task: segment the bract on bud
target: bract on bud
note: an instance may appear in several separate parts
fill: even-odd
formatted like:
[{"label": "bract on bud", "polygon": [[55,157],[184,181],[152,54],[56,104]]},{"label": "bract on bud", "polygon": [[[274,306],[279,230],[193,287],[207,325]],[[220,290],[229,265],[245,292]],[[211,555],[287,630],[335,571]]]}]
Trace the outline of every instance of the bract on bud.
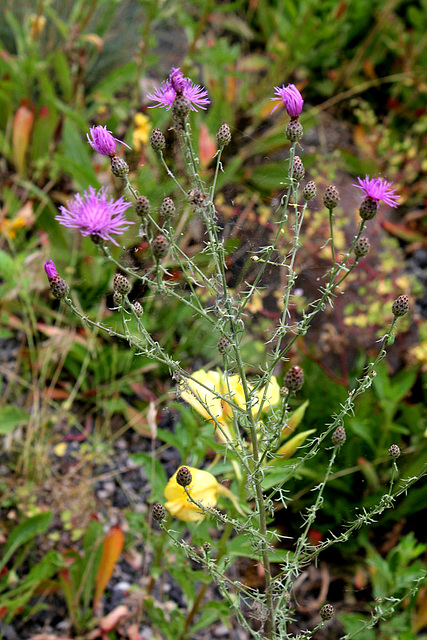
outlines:
[{"label": "bract on bud", "polygon": [[338,204],[340,200],[339,193],[337,189],[334,185],[329,185],[326,189],[323,197],[323,201],[326,208],[330,210],[334,209]]},{"label": "bract on bud", "polygon": [[301,389],[304,383],[304,375],[303,371],[301,367],[297,365],[295,365],[288,371],[285,377],[284,381],[284,385],[291,391],[297,391]]},{"label": "bract on bud", "polygon": [[183,466],[177,471],[176,478],[176,482],[181,486],[185,487],[191,484],[192,480],[192,475],[190,471],[187,467]]},{"label": "bract on bud", "polygon": [[406,314],[409,310],[409,299],[407,295],[401,295],[393,302],[392,307],[392,312],[395,317],[400,317]]},{"label": "bract on bud", "polygon": [[127,295],[131,290],[131,284],[125,276],[121,274],[115,274],[113,284],[114,291],[119,293],[123,295]]}]

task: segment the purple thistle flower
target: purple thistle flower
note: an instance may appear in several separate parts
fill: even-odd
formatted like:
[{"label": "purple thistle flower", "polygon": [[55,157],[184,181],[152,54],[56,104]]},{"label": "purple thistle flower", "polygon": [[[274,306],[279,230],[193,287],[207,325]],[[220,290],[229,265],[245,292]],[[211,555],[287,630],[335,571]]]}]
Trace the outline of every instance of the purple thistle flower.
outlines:
[{"label": "purple thistle flower", "polygon": [[[90,135],[87,133],[87,139],[92,148],[101,155],[110,156],[114,155],[116,151],[116,143],[118,142],[131,149],[126,143],[114,137],[110,131],[104,126],[98,125],[90,128]],[[89,137],[92,136],[92,139]]]},{"label": "purple thistle flower", "polygon": [[179,67],[178,68],[172,67],[171,72],[169,78],[172,88],[177,92],[182,92],[185,88],[186,84],[185,82],[185,78]]},{"label": "purple thistle flower", "polygon": [[151,93],[147,95],[147,99],[152,100],[158,103],[149,107],[151,108],[158,107],[170,110],[177,94],[182,94],[190,103],[190,109],[197,112],[197,108],[206,109],[206,105],[210,104],[207,92],[205,88],[193,83],[190,78],[185,78],[179,68],[172,68],[169,78]]},{"label": "purple thistle flower", "polygon": [[44,268],[47,276],[49,280],[53,279],[54,278],[58,275],[55,264],[51,259],[47,261],[46,261],[44,265]]},{"label": "purple thistle flower", "polygon": [[121,234],[126,230],[135,222],[125,220],[124,213],[131,206],[131,202],[126,202],[123,197],[116,200],[112,198],[108,199],[106,189],[102,188],[97,192],[90,186],[89,192],[85,192],[83,197],[78,193],[67,207],[61,206],[60,208],[61,214],[54,218],[66,227],[79,229],[82,236],[89,236],[100,237],[105,241],[109,240],[118,246],[117,242],[112,236]]},{"label": "purple thistle flower", "polygon": [[362,190],[365,197],[370,197],[378,203],[381,201],[390,206],[396,208],[398,205],[397,201],[401,197],[396,194],[394,189],[392,187],[392,183],[379,176],[370,178],[367,174],[364,180],[358,177],[359,184],[352,185]]},{"label": "purple thistle flower", "polygon": [[[286,108],[288,115],[292,118],[297,117],[301,114],[304,101],[300,92],[293,83],[288,85],[289,86],[282,85],[282,87],[275,87],[275,97],[270,99],[274,101],[281,100]],[[272,113],[278,108],[279,104],[278,104],[273,108]]]}]

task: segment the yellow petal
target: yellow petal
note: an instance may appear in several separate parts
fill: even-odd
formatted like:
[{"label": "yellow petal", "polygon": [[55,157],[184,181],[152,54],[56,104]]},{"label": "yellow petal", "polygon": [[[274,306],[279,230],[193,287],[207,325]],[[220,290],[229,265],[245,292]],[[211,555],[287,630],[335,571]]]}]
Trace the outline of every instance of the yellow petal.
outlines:
[{"label": "yellow petal", "polygon": [[[200,370],[193,373],[191,376],[197,380],[188,380],[188,385],[193,393],[184,390],[180,396],[197,411],[201,415],[207,420],[212,421],[211,414],[222,424],[224,421],[224,413],[221,399],[216,396],[214,392],[222,393],[222,379],[221,374],[215,371],[208,371]],[[209,412],[204,408],[203,404],[208,407]],[[198,381],[204,385],[198,384]]]},{"label": "yellow petal", "polygon": [[66,453],[67,449],[67,443],[65,442],[61,442],[56,445],[55,444],[54,451],[55,455],[59,457],[63,457]]},{"label": "yellow petal", "polygon": [[[164,494],[167,501],[165,504],[166,509],[174,516],[183,521],[189,522],[203,519],[204,515],[201,511],[198,506],[189,501],[185,489],[176,482],[176,475],[179,470],[171,477],[165,489]],[[214,476],[208,472],[191,467],[187,467],[191,473],[192,477],[192,482],[189,489],[189,493],[193,499],[210,507],[215,507],[217,503],[220,486]]]},{"label": "yellow petal", "polygon": [[[264,402],[262,406],[262,412],[267,411],[270,407],[275,405],[279,403],[280,399],[280,387],[275,376],[272,376],[268,385],[266,395]],[[259,411],[260,404],[264,396],[264,388],[255,393],[258,401],[252,408],[253,415],[256,415]]]},{"label": "yellow petal", "polygon": [[145,127],[149,121],[149,118],[144,114],[138,112],[138,113],[135,114],[134,119],[135,126],[139,128]]},{"label": "yellow petal", "polygon": [[182,521],[187,522],[194,522],[202,520],[206,516],[195,506],[188,502],[187,504],[183,504],[182,501],[169,501],[165,503],[165,507],[169,512],[172,516],[176,517]]}]

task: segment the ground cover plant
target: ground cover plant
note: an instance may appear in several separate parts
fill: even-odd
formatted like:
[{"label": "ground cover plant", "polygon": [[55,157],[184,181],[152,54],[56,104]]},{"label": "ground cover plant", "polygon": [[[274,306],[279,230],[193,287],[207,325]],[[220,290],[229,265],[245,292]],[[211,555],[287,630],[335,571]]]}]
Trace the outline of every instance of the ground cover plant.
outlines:
[{"label": "ground cover plant", "polygon": [[[87,112],[77,103],[64,116],[65,146],[55,134],[57,165],[73,176],[54,207],[32,184],[42,188],[50,157],[38,177],[27,153],[13,158],[22,176],[8,193],[8,203],[21,214],[22,188],[39,198],[46,273],[56,302],[45,295],[37,240],[29,241],[26,254],[17,250],[26,227],[3,225],[10,255],[2,251],[3,291],[6,295],[5,340],[21,335],[21,367],[12,378],[8,367],[1,423],[5,437],[4,460],[14,475],[1,481],[5,491],[0,608],[5,635],[16,622],[26,638],[31,636],[31,619],[42,621],[54,604],[60,607],[64,634],[75,637],[139,637],[142,621],[163,637],[199,638],[219,619],[232,637],[414,637],[423,627],[423,546],[409,532],[424,504],[425,440],[418,371],[410,368],[391,377],[383,355],[404,352],[406,331],[417,319],[404,294],[414,286],[392,259],[397,246],[384,246],[389,265],[377,264],[377,244],[387,212],[411,193],[400,173],[398,188],[381,175],[396,175],[386,164],[372,164],[370,177],[355,169],[351,186],[360,216],[331,183],[339,160],[318,169],[305,149],[303,97],[295,85],[269,86],[262,100],[277,133],[265,146],[281,154],[257,167],[258,141],[248,153],[235,145],[240,132],[222,123],[221,104],[228,118],[232,110],[215,81],[201,88],[175,68],[165,82],[148,90],[150,107],[135,114],[134,129],[114,126],[129,100],[112,102],[108,124],[85,127],[84,117],[95,115],[97,90]],[[99,505],[89,487],[100,484],[99,497],[109,493],[98,478],[126,475],[127,469],[145,478],[138,491],[120,480],[127,506],[126,518]],[[115,607],[114,575],[129,561],[134,567],[132,594]],[[344,588],[339,588],[333,571],[325,578],[324,562],[335,564],[344,564]],[[38,268],[26,271],[30,248],[37,248]],[[132,456],[118,457],[124,436],[132,443]],[[336,369],[337,326],[342,332],[340,367]],[[373,312],[366,314],[362,301],[372,296]],[[319,332],[318,317],[327,316],[329,323]],[[311,286],[302,285],[306,262]],[[244,215],[253,219],[248,231],[243,228]],[[363,341],[352,345],[356,326]],[[49,187],[62,182],[60,169]],[[32,401],[22,406],[22,389]],[[250,204],[255,189],[264,195]],[[382,279],[381,292],[375,286],[375,277]],[[342,602],[349,590],[355,600]]]}]

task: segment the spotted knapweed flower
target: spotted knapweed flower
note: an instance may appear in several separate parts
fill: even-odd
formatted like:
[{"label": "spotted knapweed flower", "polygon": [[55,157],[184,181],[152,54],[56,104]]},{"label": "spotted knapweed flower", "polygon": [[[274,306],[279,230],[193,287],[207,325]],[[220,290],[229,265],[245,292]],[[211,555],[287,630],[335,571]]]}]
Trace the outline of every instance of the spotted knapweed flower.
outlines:
[{"label": "spotted knapweed flower", "polygon": [[395,208],[399,205],[397,202],[400,196],[396,194],[394,189],[392,187],[392,183],[379,176],[370,178],[367,174],[364,180],[358,177],[359,184],[352,185],[362,190],[365,197],[369,197],[376,201],[377,205],[381,201],[390,206]]},{"label": "spotted knapweed flower", "polygon": [[114,137],[110,131],[104,126],[98,125],[90,128],[90,134],[87,134],[87,139],[92,148],[101,155],[110,156],[114,155],[116,151],[116,143],[118,142],[130,149],[128,145],[122,141]]},{"label": "spotted knapweed flower", "polygon": [[46,261],[44,265],[44,268],[47,276],[49,280],[50,280],[54,278],[58,275],[55,264],[51,259],[47,261]]},{"label": "spotted knapweed flower", "polygon": [[[293,84],[289,84],[288,86],[282,85],[282,87],[275,87],[275,97],[270,99],[274,101],[282,101],[290,118],[296,118],[301,114],[304,101],[300,92]],[[279,107],[280,103],[279,103],[273,108],[272,113]]]},{"label": "spotted knapweed flower", "polygon": [[151,93],[147,95],[147,99],[158,102],[149,108],[160,107],[170,110],[177,95],[182,95],[189,101],[191,110],[196,111],[198,108],[205,109],[210,102],[206,89],[198,84],[194,84],[189,78],[184,77],[179,68],[172,68],[169,78]]},{"label": "spotted knapweed flower", "polygon": [[45,262],[44,267],[47,277],[48,277],[51,293],[55,298],[60,300],[65,298],[69,292],[69,287],[67,283],[60,277],[56,269],[55,263],[51,259]]},{"label": "spotted knapweed flower", "polygon": [[106,189],[102,188],[97,192],[90,186],[89,192],[85,192],[83,196],[77,194],[67,207],[60,206],[61,214],[54,218],[66,227],[78,229],[83,236],[90,236],[95,241],[101,239],[105,241],[109,240],[118,246],[117,242],[112,236],[121,234],[129,228],[135,222],[127,221],[123,213],[131,206],[131,202],[126,202],[122,196],[116,200],[107,197]]}]

